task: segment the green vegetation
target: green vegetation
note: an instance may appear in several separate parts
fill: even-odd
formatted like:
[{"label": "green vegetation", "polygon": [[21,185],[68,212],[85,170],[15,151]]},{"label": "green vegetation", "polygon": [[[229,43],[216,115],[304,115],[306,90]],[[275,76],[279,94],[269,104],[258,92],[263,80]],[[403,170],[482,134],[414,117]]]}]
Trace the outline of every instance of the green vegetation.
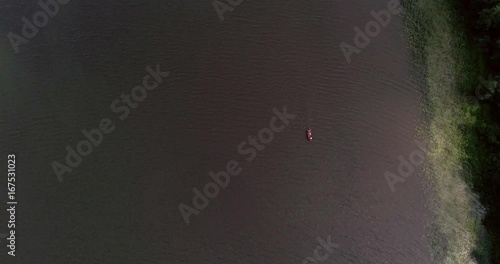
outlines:
[{"label": "green vegetation", "polygon": [[[479,87],[477,94],[482,98],[480,113],[477,114],[478,120],[473,127],[477,135],[479,145],[480,153],[479,167],[476,171],[476,176],[473,180],[473,186],[481,195],[481,201],[488,210],[483,223],[490,235],[491,241],[491,259],[493,263],[500,263],[500,210],[498,206],[500,202],[500,105],[500,0],[466,0],[461,9],[466,18],[469,33],[476,41],[478,46],[484,50],[483,56],[486,58],[485,63],[487,67],[487,73],[490,77],[489,80],[483,81],[483,85]],[[487,79],[486,74],[483,79]]]},{"label": "green vegetation", "polygon": [[402,0],[406,10],[405,21],[407,33],[413,48],[413,56],[417,64],[417,71],[427,88],[427,94],[424,108],[428,123],[427,129],[430,143],[428,176],[435,192],[432,207],[437,219],[432,227],[431,243],[434,261],[438,263],[500,263],[500,209],[495,205],[500,204],[500,34],[500,0]]}]

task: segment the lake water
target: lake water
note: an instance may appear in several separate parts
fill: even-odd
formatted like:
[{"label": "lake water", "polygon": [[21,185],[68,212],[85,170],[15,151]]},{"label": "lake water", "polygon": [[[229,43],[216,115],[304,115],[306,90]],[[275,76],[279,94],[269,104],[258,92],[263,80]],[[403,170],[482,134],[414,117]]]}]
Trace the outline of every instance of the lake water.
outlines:
[{"label": "lake water", "polygon": [[[44,28],[15,54],[6,36],[1,41],[0,81],[1,91],[0,112],[1,148],[4,154],[15,153],[17,161],[17,258],[9,257],[4,244],[0,256],[14,263],[298,263],[314,255],[318,237],[325,239],[329,236],[338,246],[323,263],[430,263],[426,225],[433,219],[426,207],[428,196],[419,168],[392,192],[384,176],[385,171],[398,172],[399,155],[406,158],[419,147],[413,142],[422,123],[419,107],[423,92],[415,78],[401,17],[397,16],[348,64],[338,45],[342,42],[354,44],[355,26],[362,28],[373,19],[369,11],[387,9],[387,1],[244,1],[220,21],[211,1],[123,1],[119,3],[74,1],[63,6]],[[181,202],[193,207],[193,187],[200,189],[211,180],[208,172],[225,170],[227,161],[237,160],[242,170],[198,215],[192,215],[188,226],[177,208]],[[112,119],[115,129],[76,167],[59,181],[51,165],[55,161],[65,163],[67,145],[75,148],[84,137],[81,131],[98,128],[102,118]],[[113,101],[142,83],[148,65],[171,73],[156,89],[147,92],[147,97],[123,120],[109,108]],[[289,113],[296,115],[250,163],[238,151],[238,145],[268,126],[275,109],[282,111],[285,105]],[[21,34],[22,16],[30,17],[40,9],[36,1],[13,1],[5,1],[0,8],[2,37],[11,32]],[[304,127],[313,128],[313,142],[306,141]],[[7,224],[0,224],[0,233],[8,233]],[[0,186],[4,192],[7,182],[2,179]],[[7,219],[6,211],[2,209],[2,219]]]}]

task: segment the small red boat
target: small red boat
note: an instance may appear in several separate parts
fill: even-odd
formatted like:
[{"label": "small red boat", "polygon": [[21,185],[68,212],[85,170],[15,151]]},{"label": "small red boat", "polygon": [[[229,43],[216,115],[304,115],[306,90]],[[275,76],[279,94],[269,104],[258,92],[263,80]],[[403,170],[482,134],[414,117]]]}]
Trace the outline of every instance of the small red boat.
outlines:
[{"label": "small red boat", "polygon": [[312,130],[309,128],[307,128],[306,131],[306,135],[308,140],[311,141],[312,141]]}]

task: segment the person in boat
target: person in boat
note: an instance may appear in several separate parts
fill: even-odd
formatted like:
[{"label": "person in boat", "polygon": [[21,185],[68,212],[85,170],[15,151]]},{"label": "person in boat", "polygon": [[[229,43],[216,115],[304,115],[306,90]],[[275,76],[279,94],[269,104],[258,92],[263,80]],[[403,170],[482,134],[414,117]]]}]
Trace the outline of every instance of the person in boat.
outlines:
[{"label": "person in boat", "polygon": [[312,130],[309,128],[307,128],[306,131],[307,139],[310,141],[312,141]]}]

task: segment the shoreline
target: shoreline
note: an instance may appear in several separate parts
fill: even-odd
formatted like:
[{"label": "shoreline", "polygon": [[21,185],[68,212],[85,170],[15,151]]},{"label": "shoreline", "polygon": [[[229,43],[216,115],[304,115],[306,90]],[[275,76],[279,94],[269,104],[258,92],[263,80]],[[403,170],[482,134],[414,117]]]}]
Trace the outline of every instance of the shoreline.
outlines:
[{"label": "shoreline", "polygon": [[439,2],[430,0],[419,0],[412,2],[403,0],[405,26],[417,72],[427,92],[423,105],[424,116],[427,122],[425,132],[429,140],[428,165],[425,173],[433,189],[433,202],[430,206],[436,219],[430,228],[430,240],[433,263],[488,263],[491,258],[491,239],[482,222],[486,214],[485,208],[480,202],[480,196],[471,188],[480,172],[481,152],[474,131],[479,106],[467,96],[468,91],[476,87],[479,76],[486,76],[481,56],[470,43],[470,38],[453,0]]}]

